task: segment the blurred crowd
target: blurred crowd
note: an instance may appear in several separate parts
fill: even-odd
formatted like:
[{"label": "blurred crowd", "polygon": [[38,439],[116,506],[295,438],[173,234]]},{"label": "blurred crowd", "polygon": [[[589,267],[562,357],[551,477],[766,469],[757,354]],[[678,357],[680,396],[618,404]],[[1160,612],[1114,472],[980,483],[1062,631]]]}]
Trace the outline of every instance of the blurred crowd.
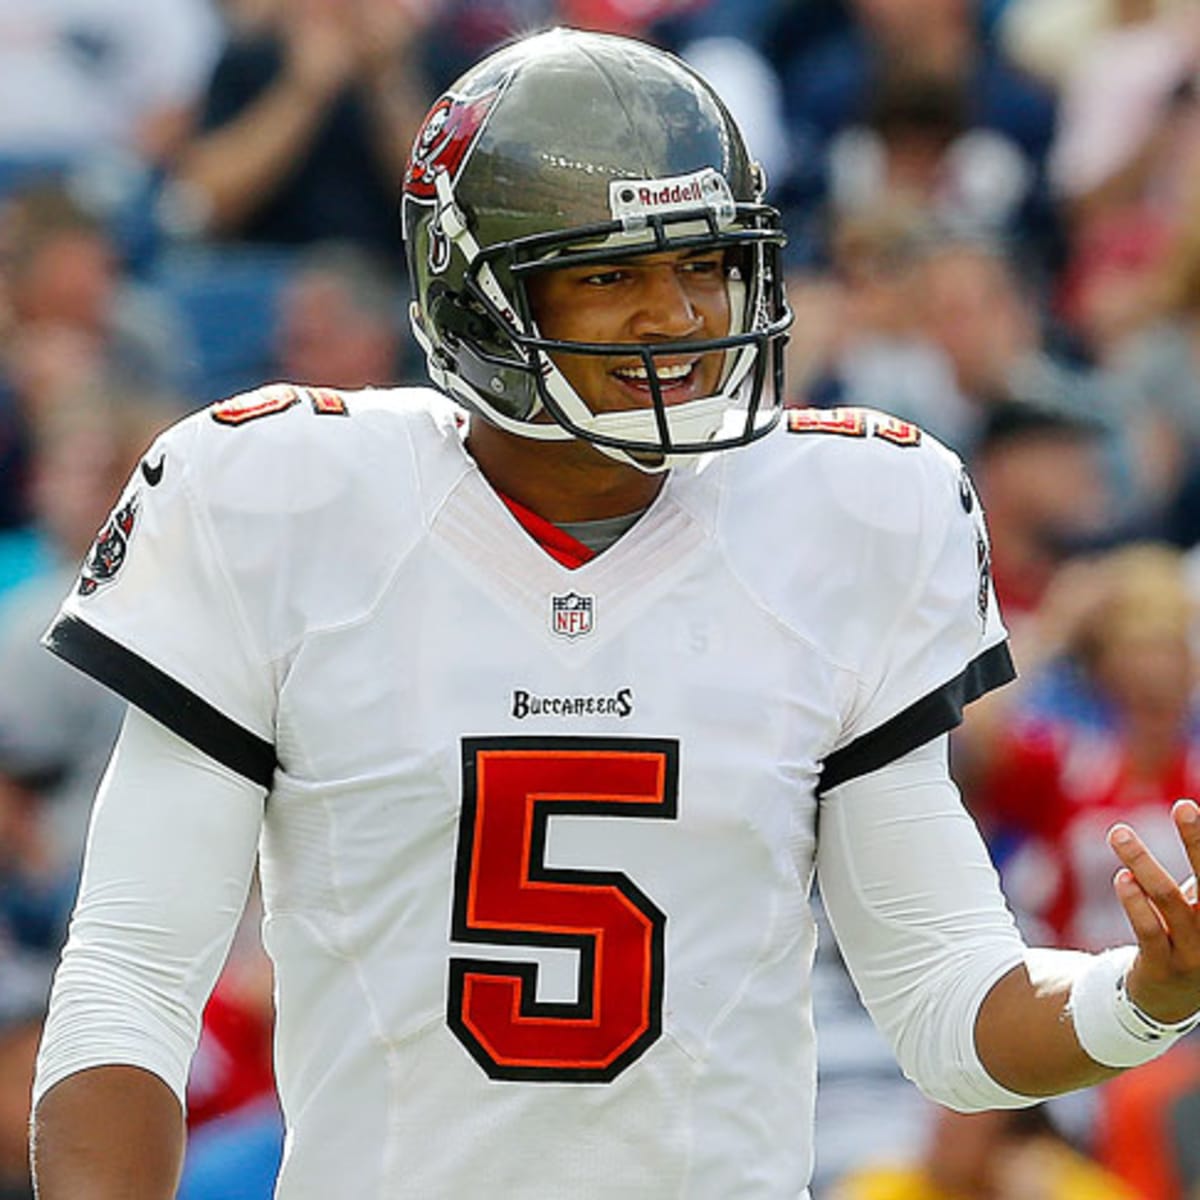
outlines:
[{"label": "blurred crowd", "polygon": [[[991,567],[1022,678],[976,708],[954,742],[957,773],[1030,939],[1092,948],[1127,939],[1102,832],[1119,813],[1184,872],[1167,814],[1173,797],[1200,794],[1200,715],[1196,687],[1200,547],[1200,6],[1193,0],[153,0],[4,0],[0,5],[0,1200],[31,1197],[24,1142],[31,1066],[50,976],[72,901],[91,799],[120,718],[120,704],[37,648],[37,641],[141,451],[159,428],[200,405],[274,378],[349,388],[423,380],[408,330],[397,199],[409,145],[427,106],[466,66],[509,36],[555,22],[637,34],[674,49],[715,82],[745,129],[789,230],[788,287],[797,320],[789,348],[791,405],[870,405],[917,421],[967,460],[991,525]],[[898,1074],[825,939],[817,982],[822,1058],[816,1195],[857,1200],[1200,1200],[1200,1043],[1194,1035],[1156,1064],[1095,1092],[1023,1113],[964,1117],[930,1108]],[[191,1083],[185,1199],[268,1197],[280,1146],[270,1069],[271,981],[252,907],[208,1011]]]}]

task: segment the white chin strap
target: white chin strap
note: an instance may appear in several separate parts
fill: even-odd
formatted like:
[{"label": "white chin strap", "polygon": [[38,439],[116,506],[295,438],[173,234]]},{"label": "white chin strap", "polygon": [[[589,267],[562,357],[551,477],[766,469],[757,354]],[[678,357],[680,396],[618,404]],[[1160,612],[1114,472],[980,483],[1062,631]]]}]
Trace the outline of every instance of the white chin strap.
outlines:
[{"label": "white chin strap", "polygon": [[[648,473],[657,473],[694,456],[687,454],[671,454],[651,448],[662,440],[658,419],[653,408],[594,413],[554,366],[545,380],[547,389],[560,408],[580,430],[603,437],[646,443],[649,449],[633,451],[596,442],[592,443],[598,451],[619,461],[631,464]],[[702,444],[712,440],[722,428],[731,399],[727,394],[720,393],[665,408],[665,420],[672,444]]]}]

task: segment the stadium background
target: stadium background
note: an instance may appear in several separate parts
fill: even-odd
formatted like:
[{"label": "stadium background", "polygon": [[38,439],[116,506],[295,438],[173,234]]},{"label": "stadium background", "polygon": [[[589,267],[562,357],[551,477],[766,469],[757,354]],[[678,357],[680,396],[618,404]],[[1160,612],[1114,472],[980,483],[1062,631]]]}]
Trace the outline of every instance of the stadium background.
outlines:
[{"label": "stadium background", "polygon": [[[76,880],[90,799],[120,718],[120,705],[35,646],[131,468],[156,429],[211,401],[274,378],[351,388],[423,378],[408,330],[396,201],[405,154],[427,105],[470,63],[505,38],[555,22],[634,33],[676,50],[716,82],[745,128],[789,228],[788,285],[797,320],[789,352],[791,405],[872,405],[918,421],[966,458],[991,521],[993,571],[1023,679],[972,715],[953,746],[959,775],[1030,937],[1092,947],[1124,938],[1101,833],[1118,810],[1169,848],[1169,800],[1200,791],[1194,660],[1200,514],[1200,9],[1192,0],[162,0],[0,0],[0,1200],[31,1196],[24,1147],[32,1055]],[[1151,1069],[1023,1117],[934,1111],[899,1075],[826,938],[817,973],[821,1055],[817,1197],[1200,1200],[1200,1048],[1194,1035]],[[270,972],[256,941],[253,904],[207,1014],[192,1079],[186,1200],[268,1197],[280,1137],[270,1078]]]}]

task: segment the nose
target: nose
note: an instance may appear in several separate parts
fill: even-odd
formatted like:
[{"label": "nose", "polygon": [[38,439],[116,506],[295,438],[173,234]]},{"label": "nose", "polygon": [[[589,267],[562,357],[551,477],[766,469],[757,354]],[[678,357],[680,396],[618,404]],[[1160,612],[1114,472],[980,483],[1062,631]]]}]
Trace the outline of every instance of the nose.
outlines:
[{"label": "nose", "polygon": [[704,320],[689,292],[686,278],[671,264],[660,264],[646,270],[641,274],[636,306],[631,317],[631,331],[638,340],[669,340],[685,338],[694,334],[702,327]]}]

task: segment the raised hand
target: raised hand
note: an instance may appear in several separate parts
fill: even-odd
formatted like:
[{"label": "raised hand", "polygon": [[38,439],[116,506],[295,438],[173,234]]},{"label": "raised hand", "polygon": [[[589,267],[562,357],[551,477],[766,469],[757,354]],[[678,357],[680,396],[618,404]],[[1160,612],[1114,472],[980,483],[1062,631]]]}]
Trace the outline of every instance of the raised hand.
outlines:
[{"label": "raised hand", "polygon": [[349,11],[348,18],[354,29],[359,59],[365,69],[384,73],[406,65],[415,51],[418,39],[433,19],[440,5],[429,0],[417,4],[412,0],[355,0]]},{"label": "raised hand", "polygon": [[1134,1003],[1148,1015],[1167,1025],[1182,1021],[1200,1010],[1200,907],[1197,903],[1196,878],[1200,871],[1200,808],[1194,800],[1184,799],[1175,803],[1172,814],[1193,873],[1187,882],[1179,884],[1147,848],[1133,828],[1120,822],[1109,831],[1108,842],[1123,865],[1114,878],[1114,888],[1137,939],[1138,953],[1127,977],[1127,991]]},{"label": "raised hand", "polygon": [[358,56],[353,28],[340,6],[328,0],[301,0],[284,6],[281,10],[281,33],[285,44],[288,76],[307,93],[317,97],[331,97],[352,79]]}]

